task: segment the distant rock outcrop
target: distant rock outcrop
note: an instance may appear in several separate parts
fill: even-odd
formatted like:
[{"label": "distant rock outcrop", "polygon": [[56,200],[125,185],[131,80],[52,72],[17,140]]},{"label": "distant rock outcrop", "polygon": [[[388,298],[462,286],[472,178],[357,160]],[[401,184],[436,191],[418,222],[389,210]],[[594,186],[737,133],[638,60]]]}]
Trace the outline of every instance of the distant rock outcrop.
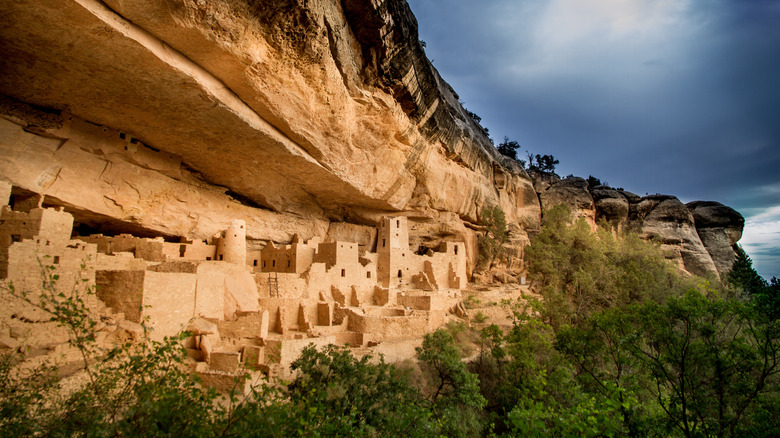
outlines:
[{"label": "distant rock outcrop", "polygon": [[661,250],[667,258],[677,261],[684,269],[693,274],[705,276],[709,273],[717,273],[715,265],[697,233],[692,214],[676,197],[664,195],[653,195],[642,198],[639,202],[631,204],[629,220],[632,226],[638,227],[646,238],[656,240],[661,243]]},{"label": "distant rock outcrop", "polygon": [[613,189],[607,186],[600,185],[589,189],[596,206],[596,220],[605,220],[613,225],[622,226],[627,222],[629,213],[629,201],[624,192]]},{"label": "distant rock outcrop", "polygon": [[733,246],[741,236],[744,220],[736,211],[719,203],[698,201],[685,205],[674,196],[662,195],[639,196],[632,193],[602,185],[589,187],[587,181],[578,177],[557,178],[554,174],[531,172],[543,210],[559,204],[566,204],[573,212],[572,221],[583,217],[591,226],[604,219],[617,230],[628,230],[638,232],[647,239],[658,242],[665,257],[689,273],[704,276],[712,275],[723,277],[730,269],[736,257]]},{"label": "distant rock outcrop", "polygon": [[745,221],[741,214],[735,210],[720,203],[711,201],[694,201],[685,205],[693,215],[697,233],[711,257],[719,273],[723,276],[730,270],[736,258],[736,254],[733,248],[741,237]]},{"label": "distant rock outcrop", "polygon": [[560,204],[564,204],[570,207],[574,216],[573,219],[584,218],[591,226],[595,226],[596,211],[593,198],[588,190],[588,182],[582,178],[576,177],[569,177],[553,183],[545,190],[539,194],[540,199],[543,209],[548,209]]}]

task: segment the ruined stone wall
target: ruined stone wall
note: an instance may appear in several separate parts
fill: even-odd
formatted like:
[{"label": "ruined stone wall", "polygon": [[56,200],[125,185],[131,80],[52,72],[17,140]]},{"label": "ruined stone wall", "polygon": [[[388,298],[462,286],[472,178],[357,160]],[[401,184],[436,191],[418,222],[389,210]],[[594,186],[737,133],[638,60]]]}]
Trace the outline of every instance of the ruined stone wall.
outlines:
[{"label": "ruined stone wall", "polygon": [[305,271],[313,262],[315,253],[315,249],[305,244],[295,243],[277,248],[271,243],[261,250],[260,261],[260,271],[265,272],[294,273],[299,274]]},{"label": "ruined stone wall", "polygon": [[222,319],[231,319],[237,310],[256,312],[259,308],[257,302],[258,296],[257,285],[249,267],[245,265],[239,265],[213,261],[206,261],[197,263],[197,287],[194,314],[205,318]]},{"label": "ruined stone wall", "polygon": [[96,271],[97,297],[116,312],[124,313],[125,318],[130,321],[140,323],[142,319],[142,309],[145,271],[141,270],[137,271]]},{"label": "ruined stone wall", "polygon": [[280,273],[255,273],[254,276],[257,287],[259,297],[264,298],[270,298],[269,277],[277,279],[279,297],[292,299],[307,298],[309,293],[318,293],[317,289],[309,289],[307,279],[301,278],[298,274]]},{"label": "ruined stone wall", "polygon": [[378,341],[420,338],[428,331],[428,319],[427,315],[397,316],[386,316],[366,315],[353,312],[349,312],[348,319],[349,320],[348,329],[352,331],[366,334],[373,341]]},{"label": "ruined stone wall", "polygon": [[95,267],[96,271],[119,271],[144,270],[151,264],[143,260],[135,258],[134,253],[122,252],[117,252],[112,255],[108,255],[98,252],[95,262]]},{"label": "ruined stone wall", "polygon": [[143,286],[143,318],[149,317],[148,325],[151,329],[150,338],[158,341],[167,336],[174,336],[184,331],[188,323],[195,315],[194,311],[196,307],[196,285],[199,277],[194,273],[182,272],[163,272],[145,271]]}]

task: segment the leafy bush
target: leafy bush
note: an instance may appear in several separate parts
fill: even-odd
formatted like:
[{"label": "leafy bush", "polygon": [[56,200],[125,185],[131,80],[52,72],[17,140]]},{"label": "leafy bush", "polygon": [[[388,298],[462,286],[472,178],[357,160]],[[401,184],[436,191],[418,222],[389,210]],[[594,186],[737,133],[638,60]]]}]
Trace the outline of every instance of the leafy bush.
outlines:
[{"label": "leafy bush", "polygon": [[146,339],[137,344],[129,342],[103,349],[96,343],[95,328],[97,324],[85,303],[85,298],[93,293],[84,282],[77,283],[72,291],[60,291],[57,287],[58,276],[54,267],[42,267],[42,292],[36,298],[26,291],[18,291],[10,284],[6,286],[5,292],[47,312],[53,320],[69,332],[69,344],[81,354],[87,383],[70,392],[64,391],[57,382],[55,363],[30,369],[15,363],[22,358],[7,354],[0,362],[0,379],[5,384],[0,396],[0,404],[5,414],[0,422],[0,431],[4,436],[33,434],[146,436],[173,435],[195,436],[214,432],[220,410],[215,407],[216,393],[201,389],[190,372],[183,367],[185,352],[177,338],[167,338],[161,343]]},{"label": "leafy bush", "polygon": [[484,407],[486,402],[479,391],[479,381],[476,375],[469,372],[452,337],[448,331],[440,329],[425,335],[421,348],[417,346],[417,355],[427,373],[429,390],[427,395],[434,416],[441,426],[441,432],[446,436],[478,436],[482,431],[481,411]]},{"label": "leafy bush", "polygon": [[430,415],[419,392],[410,385],[408,377],[380,357],[377,363],[370,354],[357,360],[347,349],[330,345],[319,351],[310,345],[304,349],[300,357],[292,364],[291,369],[300,371],[300,375],[289,385],[287,396],[297,412],[305,414],[305,431],[330,436],[360,435],[425,436],[436,435],[436,426],[430,419]]}]

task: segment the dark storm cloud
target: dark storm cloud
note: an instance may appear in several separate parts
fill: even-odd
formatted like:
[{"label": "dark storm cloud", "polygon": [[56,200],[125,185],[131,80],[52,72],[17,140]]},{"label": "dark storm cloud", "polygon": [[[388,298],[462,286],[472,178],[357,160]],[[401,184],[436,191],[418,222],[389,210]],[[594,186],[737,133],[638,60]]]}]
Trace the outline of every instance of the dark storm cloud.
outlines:
[{"label": "dark storm cloud", "polygon": [[[748,220],[743,241],[749,252],[763,242],[775,249],[780,247],[780,198],[780,3],[776,1],[676,0],[499,0],[476,2],[469,0],[410,0],[410,4],[420,23],[420,38],[427,42],[427,53],[447,81],[451,83],[469,109],[480,115],[495,140],[507,135],[534,153],[551,153],[560,159],[559,174],[593,175],[641,195],[655,192],[674,194],[686,202],[699,199],[720,201],[739,210]],[[753,253],[756,266],[763,275],[780,274],[780,262],[774,250]]]}]

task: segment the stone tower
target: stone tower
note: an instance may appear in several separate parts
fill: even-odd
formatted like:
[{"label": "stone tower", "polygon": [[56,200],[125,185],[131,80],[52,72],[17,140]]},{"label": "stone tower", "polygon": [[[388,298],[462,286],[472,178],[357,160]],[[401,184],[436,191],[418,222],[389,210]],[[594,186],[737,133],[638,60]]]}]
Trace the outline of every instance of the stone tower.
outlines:
[{"label": "stone tower", "polygon": [[409,283],[411,279],[408,264],[411,258],[411,253],[409,249],[408,225],[406,217],[385,217],[379,222],[377,237],[377,277],[379,284],[383,287],[397,288]]},{"label": "stone tower", "polygon": [[377,239],[377,253],[394,249],[398,249],[409,250],[409,240],[407,218],[400,216],[397,217],[386,217],[381,220],[379,225]]},{"label": "stone tower", "polygon": [[242,265],[246,264],[246,230],[245,221],[241,220],[233,220],[230,226],[225,232],[224,237],[220,240],[219,251],[219,260]]}]

